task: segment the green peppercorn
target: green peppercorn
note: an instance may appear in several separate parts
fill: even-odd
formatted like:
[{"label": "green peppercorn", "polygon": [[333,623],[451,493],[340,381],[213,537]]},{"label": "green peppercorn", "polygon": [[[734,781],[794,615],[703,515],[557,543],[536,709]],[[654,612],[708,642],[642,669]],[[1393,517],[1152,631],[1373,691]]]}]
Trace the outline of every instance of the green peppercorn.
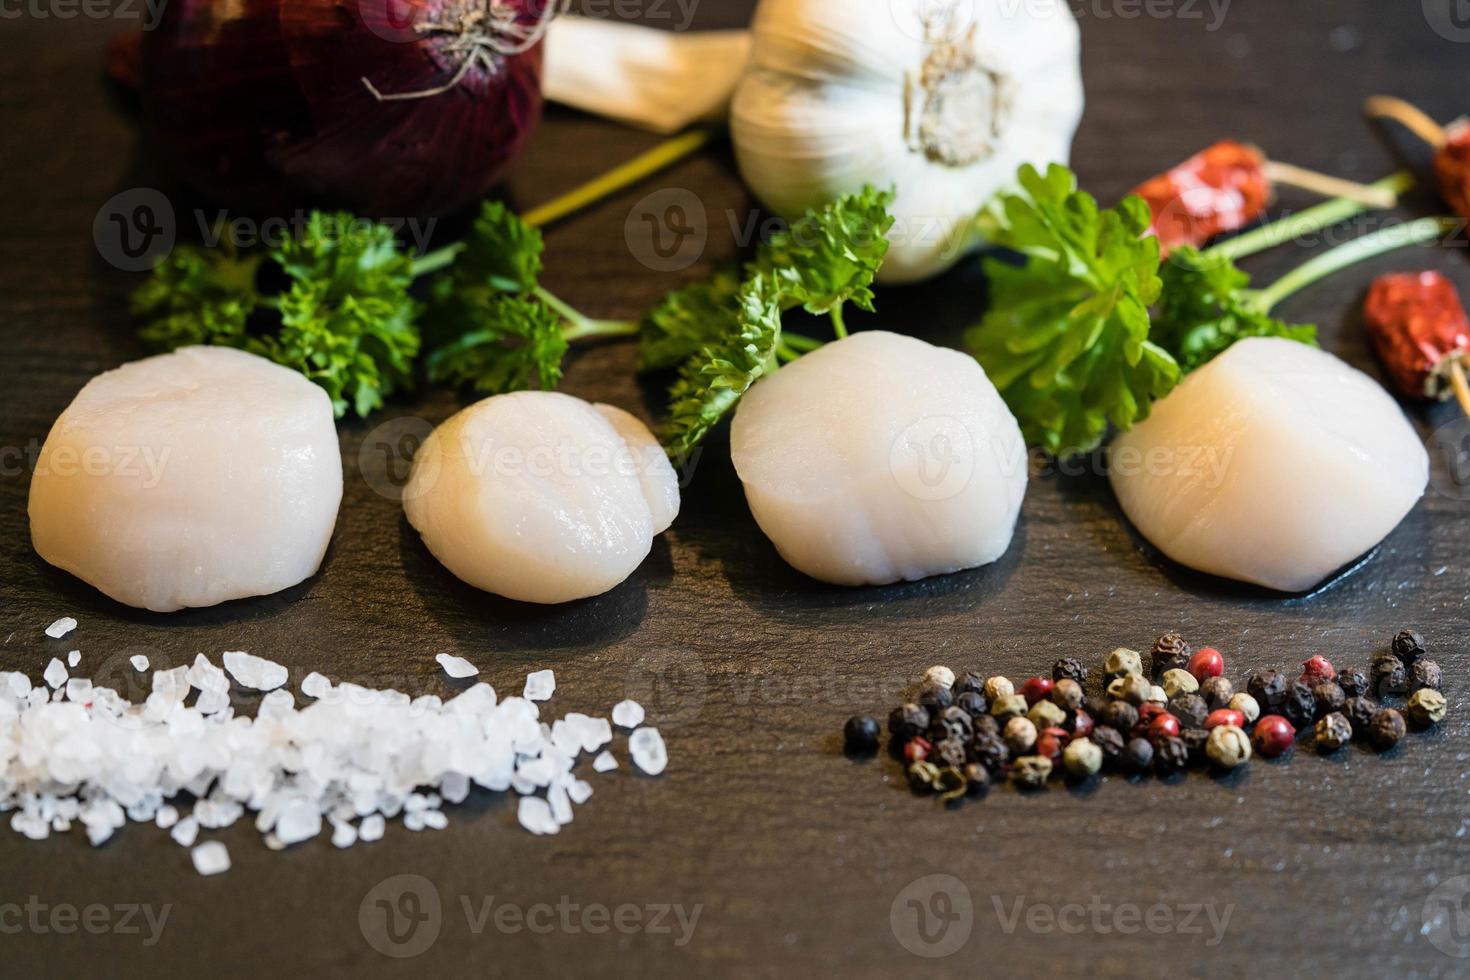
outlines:
[{"label": "green peppercorn", "polygon": [[1222,675],[1207,678],[1200,686],[1198,694],[1204,698],[1211,711],[1229,707],[1231,701],[1235,695],[1235,691],[1231,682]]},{"label": "green peppercorn", "polygon": [[991,699],[991,716],[996,718],[998,723],[1003,724],[1011,718],[1024,715],[1028,709],[1024,696],[1016,694],[1010,694]]},{"label": "green peppercorn", "polygon": [[971,760],[982,765],[993,773],[998,773],[1010,760],[1009,750],[1003,739],[996,733],[978,734],[970,742],[969,751]]},{"label": "green peppercorn", "polygon": [[1112,700],[1105,703],[1103,707],[1095,716],[1101,724],[1114,729],[1122,733],[1129,733],[1139,721],[1139,714],[1136,707],[1125,701]]},{"label": "green peppercorn", "polygon": [[1015,687],[1007,677],[997,675],[990,677],[985,681],[983,692],[987,698],[992,704],[1000,698],[1007,697],[1015,693]]},{"label": "green peppercorn", "polygon": [[1051,701],[1066,712],[1074,711],[1082,707],[1084,699],[1084,692],[1079,683],[1069,678],[1064,678],[1055,682],[1051,694]]},{"label": "green peppercorn", "polygon": [[930,762],[920,760],[912,763],[908,766],[907,773],[908,781],[912,790],[917,793],[926,793],[934,791],[942,786],[939,768]]},{"label": "green peppercorn", "polygon": [[1276,712],[1285,701],[1287,692],[1287,679],[1276,670],[1260,670],[1252,673],[1248,679],[1247,691],[1257,702],[1262,712]]},{"label": "green peppercorn", "polygon": [[1316,718],[1316,703],[1312,688],[1299,680],[1288,686],[1286,697],[1281,706],[1280,713],[1299,731],[1311,724]]},{"label": "green peppercorn", "polygon": [[1442,685],[1442,670],[1437,662],[1427,659],[1420,659],[1414,663],[1410,671],[1410,686],[1415,690],[1427,688],[1439,691]]},{"label": "green peppercorn", "polygon": [[1044,756],[1033,755],[1018,758],[1011,770],[1011,779],[1020,787],[1026,789],[1038,789],[1044,787],[1051,774],[1053,768],[1051,759]]},{"label": "green peppercorn", "polygon": [[1135,706],[1139,706],[1149,701],[1153,686],[1139,674],[1125,674],[1116,678],[1109,684],[1108,691],[1109,696],[1119,700],[1125,701]]},{"label": "green peppercorn", "polygon": [[1104,766],[1109,767],[1117,764],[1124,749],[1125,741],[1121,733],[1110,726],[1095,726],[1089,737],[1102,753]]},{"label": "green peppercorn", "polygon": [[1160,636],[1154,643],[1151,649],[1151,659],[1153,674],[1158,675],[1173,669],[1184,669],[1187,665],[1192,651],[1188,643],[1176,632],[1170,631]]},{"label": "green peppercorn", "polygon": [[1410,628],[1399,632],[1392,640],[1391,647],[1393,654],[1407,665],[1412,663],[1425,653],[1425,642],[1422,635]]},{"label": "green peppercorn", "polygon": [[1233,694],[1228,703],[1227,708],[1240,712],[1247,724],[1252,724],[1260,718],[1261,710],[1255,698],[1244,692]]},{"label": "green peppercorn", "polygon": [[1318,752],[1325,754],[1335,752],[1352,740],[1353,732],[1351,724],[1341,712],[1331,712],[1318,721],[1314,729],[1315,745]]},{"label": "green peppercorn", "polygon": [[1392,708],[1382,708],[1373,715],[1369,728],[1369,740],[1377,749],[1384,750],[1392,748],[1406,734],[1406,723],[1401,713]]},{"label": "green peppercorn", "polygon": [[1073,739],[1063,750],[1063,763],[1068,773],[1074,777],[1081,779],[1094,775],[1101,770],[1104,756],[1102,750],[1087,737]]},{"label": "green peppercorn", "polygon": [[1067,717],[1067,712],[1050,701],[1039,701],[1031,707],[1027,716],[1034,725],[1039,729],[1051,727],[1061,727]]},{"label": "green peppercorn", "polygon": [[1369,698],[1360,696],[1347,698],[1341,712],[1351,725],[1355,736],[1367,738],[1373,717],[1379,709],[1379,705]]},{"label": "green peppercorn", "polygon": [[1013,756],[1021,756],[1031,751],[1037,741],[1037,727],[1032,721],[1025,717],[1014,717],[1007,722],[1002,736],[1009,751]]},{"label": "green peppercorn", "polygon": [[1170,736],[1164,736],[1155,741],[1154,769],[1162,777],[1186,768],[1189,760],[1188,748],[1181,738]]},{"label": "green peppercorn", "polygon": [[1065,657],[1055,661],[1052,670],[1053,680],[1057,682],[1064,680],[1072,680],[1080,686],[1085,685],[1088,675],[1088,670],[1077,658]]},{"label": "green peppercorn", "polygon": [[1154,748],[1151,742],[1145,738],[1139,737],[1128,740],[1120,759],[1120,765],[1126,772],[1135,773],[1142,773],[1147,771],[1151,768],[1155,754]]},{"label": "green peppercorn", "polygon": [[940,769],[939,788],[941,801],[946,807],[957,805],[961,798],[968,795],[968,785],[962,770],[953,766]]},{"label": "green peppercorn", "polygon": [[932,717],[928,733],[930,740],[936,742],[946,739],[956,739],[963,744],[969,741],[973,735],[973,723],[970,715],[958,706],[952,706],[942,710]]},{"label": "green peppercorn", "polygon": [[1442,720],[1447,710],[1447,700],[1439,691],[1426,687],[1415,692],[1408,701],[1407,710],[1411,719],[1420,727],[1428,727]]},{"label": "green peppercorn", "polygon": [[959,693],[955,699],[955,706],[970,715],[973,720],[988,715],[989,705],[983,694],[972,690],[966,690]]},{"label": "green peppercorn", "polygon": [[1162,675],[1161,684],[1168,698],[1172,699],[1181,694],[1191,694],[1197,692],[1200,686],[1199,681],[1186,670],[1179,668],[1171,668]]},{"label": "green peppercorn", "polygon": [[1371,692],[1369,680],[1362,670],[1349,670],[1347,671],[1339,671],[1336,680],[1347,698],[1361,697],[1368,696]]},{"label": "green peppercorn", "polygon": [[1129,674],[1143,676],[1141,656],[1135,651],[1121,647],[1114,650],[1106,657],[1104,668],[1105,676],[1109,679],[1119,676]]},{"label": "green peppercorn", "polygon": [[1373,662],[1372,677],[1374,691],[1378,697],[1405,693],[1408,682],[1407,670],[1401,660],[1393,654],[1379,654]]},{"label": "green peppercorn", "polygon": [[1340,712],[1346,700],[1346,696],[1341,686],[1334,681],[1323,681],[1312,688],[1318,717],[1322,717],[1331,713]]},{"label": "green peppercorn", "polygon": [[920,704],[908,703],[893,709],[889,717],[889,730],[892,737],[902,745],[913,738],[923,734],[928,730],[930,719],[930,712]]},{"label": "green peppercorn", "polygon": [[1196,694],[1191,693],[1182,695],[1169,701],[1168,711],[1180,720],[1181,726],[1185,728],[1201,728],[1209,711],[1206,702]]},{"label": "green peppercorn", "polygon": [[1210,761],[1218,767],[1224,769],[1232,769],[1249,760],[1251,756],[1250,739],[1243,729],[1233,725],[1219,725],[1210,731],[1206,746],[1206,753]]}]

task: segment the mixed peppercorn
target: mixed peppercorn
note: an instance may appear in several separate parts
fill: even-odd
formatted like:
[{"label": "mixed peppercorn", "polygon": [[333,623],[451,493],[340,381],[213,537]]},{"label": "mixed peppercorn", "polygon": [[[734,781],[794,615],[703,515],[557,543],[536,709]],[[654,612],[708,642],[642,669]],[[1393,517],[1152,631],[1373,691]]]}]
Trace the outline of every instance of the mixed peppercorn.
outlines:
[{"label": "mixed peppercorn", "polygon": [[[1424,638],[1408,629],[1394,636],[1390,649],[1374,657],[1369,675],[1357,670],[1339,672],[1320,654],[1304,661],[1297,679],[1270,668],[1250,672],[1240,692],[1225,676],[1225,658],[1212,646],[1194,650],[1176,633],[1166,633],[1153,644],[1147,668],[1139,652],[1119,647],[1104,659],[1101,697],[1085,693],[1090,671],[1074,657],[1058,659],[1050,677],[1036,676],[1017,686],[1008,678],[930,667],[915,700],[895,707],[888,717],[891,750],[902,760],[914,791],[939,793],[947,802],[984,792],[991,783],[1006,780],[1023,789],[1042,789],[1056,772],[1081,781],[1105,770],[1166,776],[1206,762],[1218,770],[1232,770],[1256,754],[1274,758],[1289,751],[1305,731],[1318,753],[1334,753],[1356,738],[1382,751],[1396,746],[1408,730],[1405,715],[1420,729],[1439,723],[1446,711],[1439,666],[1426,656]],[[858,755],[878,750],[882,727],[870,716],[854,716],[844,727],[846,749]],[[1408,698],[1404,712],[1381,703],[1385,697]]]}]

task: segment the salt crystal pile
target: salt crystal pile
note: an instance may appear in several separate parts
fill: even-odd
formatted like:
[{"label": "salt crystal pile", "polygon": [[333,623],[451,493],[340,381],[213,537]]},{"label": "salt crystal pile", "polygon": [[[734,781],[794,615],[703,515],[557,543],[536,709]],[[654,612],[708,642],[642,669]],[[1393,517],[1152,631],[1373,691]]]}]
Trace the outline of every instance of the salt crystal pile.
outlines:
[{"label": "salt crystal pile", "polygon": [[[591,768],[601,773],[618,767],[612,755],[613,725],[608,719],[575,712],[545,721],[538,706],[555,692],[555,675],[548,669],[527,675],[523,697],[498,698],[492,686],[480,681],[447,700],[339,683],[313,671],[300,683],[304,707],[288,688],[286,667],[245,652],[223,653],[224,670],[199,653],[191,665],[153,672],[146,701],[135,705],[114,690],[71,676],[59,658],[49,661],[41,688],[23,673],[0,671],[0,812],[11,812],[11,828],[36,841],[80,824],[94,846],[103,843],[128,822],[152,822],[190,852],[197,872],[205,876],[228,871],[231,859],[223,843],[199,840],[201,833],[230,826],[249,813],[268,848],[276,850],[326,834],[339,849],[383,838],[387,820],[398,818],[409,831],[437,831],[448,825],[444,807],[465,802],[473,788],[518,794],[517,820],[534,835],[555,834],[592,795],[592,786],[573,772],[583,755],[596,756]],[[627,740],[634,765],[648,774],[662,773],[668,758],[657,729],[639,727]],[[240,687],[263,692],[254,718],[236,714],[230,696],[232,678]],[[643,711],[634,702],[622,702],[612,715],[621,728],[642,723]],[[451,677],[478,672],[461,658],[442,654],[437,659]],[[183,793],[195,800],[189,813],[179,812]],[[133,667],[147,670],[146,658],[134,657]]]}]

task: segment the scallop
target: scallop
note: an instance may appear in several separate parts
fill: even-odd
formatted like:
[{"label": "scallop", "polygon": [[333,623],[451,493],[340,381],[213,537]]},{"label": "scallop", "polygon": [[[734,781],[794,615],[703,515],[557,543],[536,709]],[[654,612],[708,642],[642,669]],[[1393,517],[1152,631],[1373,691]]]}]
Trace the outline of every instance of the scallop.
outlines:
[{"label": "scallop", "polygon": [[679,509],[679,480],[648,427],[623,410],[552,392],[519,392],[490,397],[461,411],[432,432],[417,452],[403,498],[407,517],[436,558],[460,579],[478,588],[524,602],[559,603],[602,594],[624,581],[647,557],[654,537],[670,526]]},{"label": "scallop", "polygon": [[1275,337],[1243,340],[1192,374],[1153,407],[1150,417],[1116,440],[1111,451],[1111,482],[1123,510],[1141,534],[1172,559],[1191,568],[1285,592],[1305,592],[1375,546],[1395,528],[1421,497],[1428,480],[1428,458],[1424,447],[1397,404],[1378,383],[1336,357],[1311,346]]},{"label": "scallop", "polygon": [[131,363],[93,378],[55,422],[43,446],[31,484],[29,506],[32,540],[38,555],[127,605],[165,612],[276,592],[302,582],[318,570],[334,528],[343,488],[342,466],[331,403],[325,392],[298,373],[251,354],[221,347],[191,347]]},{"label": "scallop", "polygon": [[1027,455],[1018,424],[974,358],[889,332],[869,331],[831,343],[762,379],[742,399],[731,427],[732,456],[754,518],[785,560],[808,576],[840,585],[884,584],[972,568],[996,561],[1010,545],[1027,481]]}]

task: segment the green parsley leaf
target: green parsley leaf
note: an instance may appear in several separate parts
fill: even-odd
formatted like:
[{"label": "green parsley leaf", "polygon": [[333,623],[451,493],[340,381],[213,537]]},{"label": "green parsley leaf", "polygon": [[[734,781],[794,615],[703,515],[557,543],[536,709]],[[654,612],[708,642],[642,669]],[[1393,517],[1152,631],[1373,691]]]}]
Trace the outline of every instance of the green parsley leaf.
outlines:
[{"label": "green parsley leaf", "polygon": [[736,298],[743,282],[737,267],[726,267],[718,270],[708,279],[698,281],[668,294],[647,314],[640,328],[639,371],[648,371],[672,367],[707,346],[739,332],[739,325],[735,322]]},{"label": "green parsley leaf", "polygon": [[1315,325],[1293,325],[1273,318],[1249,289],[1250,277],[1227,258],[1186,246],[1174,250],[1161,267],[1162,291],[1150,332],[1154,342],[1169,351],[1186,371],[1192,371],[1213,359],[1236,341],[1250,337],[1279,337],[1316,345]]},{"label": "green parsley leaf", "polygon": [[869,187],[857,194],[847,195],[816,210],[808,212],[788,228],[775,233],[758,249],[753,270],[770,275],[780,291],[783,310],[801,305],[808,313],[825,314],[849,301],[864,311],[873,311],[871,283],[889,248],[886,236],[895,219],[887,210],[893,199],[893,191],[878,192]]},{"label": "green parsley leaf", "polygon": [[432,351],[427,358],[427,370],[431,380],[493,393],[535,388],[552,389],[562,377],[562,361],[569,349],[561,317],[534,296],[502,295],[489,300],[476,314],[473,328],[453,341]]},{"label": "green parsley leaf", "polygon": [[1142,236],[1150,221],[1148,207],[1134,196],[1104,211],[1091,196],[1078,190],[1075,176],[1065,167],[1053,164],[1044,175],[1028,164],[1019,171],[1020,192],[1002,194],[978,220],[982,233],[991,242],[1021,254],[1025,261],[1021,267],[989,258],[984,265],[990,280],[990,309],[982,321],[967,332],[966,341],[1021,424],[1027,441],[1060,456],[1088,451],[1100,443],[1110,422],[1122,430],[1147,416],[1151,402],[1169,391],[1179,381],[1179,366],[1166,350],[1149,340],[1149,307],[1160,295],[1158,242]]}]

